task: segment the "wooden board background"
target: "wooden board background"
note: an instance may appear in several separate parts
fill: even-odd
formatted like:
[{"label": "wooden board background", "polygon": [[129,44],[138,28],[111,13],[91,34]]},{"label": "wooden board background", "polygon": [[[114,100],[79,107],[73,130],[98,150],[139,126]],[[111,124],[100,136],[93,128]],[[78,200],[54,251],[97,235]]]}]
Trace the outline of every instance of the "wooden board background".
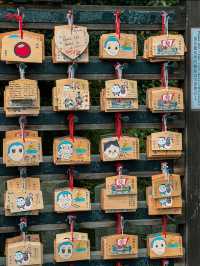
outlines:
[{"label": "wooden board background", "polygon": [[[114,20],[113,13],[116,8],[115,6],[108,6],[80,5],[70,6],[63,4],[62,0],[46,1],[22,1],[14,0],[15,6],[5,3],[0,5],[0,32],[16,29],[17,23],[5,20],[5,15],[9,12],[15,12],[17,6],[23,6],[25,29],[53,31],[53,26],[66,23],[66,10],[73,8],[76,23],[87,26],[90,34],[114,31]],[[47,153],[45,143],[43,149],[45,154],[43,163],[38,167],[28,167],[28,175],[39,175],[41,179],[45,208],[38,217],[28,217],[28,231],[33,232],[39,232],[44,246],[44,265],[49,266],[56,265],[53,261],[53,240],[56,233],[61,232],[68,228],[66,223],[67,215],[53,213],[53,189],[65,186],[67,182],[65,175],[68,167],[53,165],[51,151]],[[186,13],[185,4],[173,7],[119,6],[123,13],[121,19],[122,23],[121,30],[125,32],[133,32],[148,31],[152,33],[161,29],[161,21],[160,12],[165,9],[170,15],[169,25],[170,31],[179,31],[184,33],[186,29]],[[93,191],[94,201],[92,205],[92,212],[78,213],[76,226],[77,230],[88,232],[92,245],[92,256],[90,262],[74,263],[78,266],[99,266],[114,265],[114,261],[107,262],[101,261],[100,250],[100,237],[114,232],[115,218],[114,214],[105,214],[100,209],[98,196],[101,185]],[[148,217],[147,208],[144,196],[139,190],[139,207],[136,213],[124,214],[125,220],[125,232],[139,234],[139,259],[123,261],[123,265],[150,266],[159,266],[161,261],[150,261],[147,257],[145,238],[147,234],[161,230],[161,217]],[[56,137],[67,133],[67,113],[57,113],[53,111],[51,106],[41,106],[41,113],[38,117],[28,118],[28,124],[27,128],[39,130],[44,140],[52,131]],[[17,168],[6,168],[2,163],[2,158],[0,158],[0,177],[1,181],[0,196],[0,266],[5,265],[4,250],[5,238],[14,235],[18,234],[19,217],[5,217],[3,210],[3,194],[6,180],[19,174]],[[84,182],[95,184],[102,184],[106,176],[115,174],[115,167],[113,163],[101,163],[98,154],[93,154],[91,165],[76,167],[76,184],[84,186]],[[80,112],[75,115],[78,119],[76,126],[79,135],[86,130],[93,131],[104,129],[114,130],[114,115],[101,113],[99,106],[93,106],[89,112]],[[43,64],[33,64],[28,66],[25,77],[38,80],[43,84],[47,81],[52,81],[62,78],[66,78],[67,65],[61,64],[52,64],[51,58],[48,54]],[[77,77],[92,81],[113,79],[114,75],[114,69],[112,63],[100,61],[97,56],[91,56],[89,64],[79,65],[77,72]],[[160,129],[161,115],[151,113],[141,104],[139,110],[132,113],[123,114],[124,121],[123,125],[125,129]],[[160,80],[161,65],[148,63],[138,56],[135,62],[128,62],[128,67],[124,77],[144,81]],[[149,182],[151,175],[160,172],[160,161],[147,161],[145,153],[141,153],[138,161],[124,163],[124,169],[126,173],[137,175],[140,189],[140,182]],[[0,62],[0,85],[2,90],[7,81],[18,78],[18,71],[15,65],[10,65]],[[185,74],[185,66],[184,62],[169,64],[169,80],[177,80],[183,85]],[[0,135],[2,139],[5,131],[18,128],[18,118],[6,118],[1,107],[0,112]],[[168,127],[177,129],[184,132],[185,126],[185,114],[177,114],[171,116],[168,123]],[[172,231],[179,231],[184,233],[185,215],[179,217],[169,217],[168,229]],[[170,170],[180,174],[184,177],[184,153],[182,158],[174,161],[169,160]],[[171,260],[169,266],[182,266],[186,263],[182,260]],[[47,93],[45,85],[40,87],[42,97]],[[67,265],[62,262],[57,265]],[[2,151],[2,141],[0,147]]]}]

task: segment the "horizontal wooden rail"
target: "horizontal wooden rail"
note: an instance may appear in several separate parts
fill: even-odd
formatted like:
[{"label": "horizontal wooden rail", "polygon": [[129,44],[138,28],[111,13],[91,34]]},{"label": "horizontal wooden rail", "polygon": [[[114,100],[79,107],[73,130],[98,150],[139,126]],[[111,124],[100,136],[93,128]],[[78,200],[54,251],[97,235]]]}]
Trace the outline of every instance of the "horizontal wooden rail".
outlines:
[{"label": "horizontal wooden rail", "polygon": [[[59,9],[56,5],[55,8],[48,7],[46,8],[42,7],[34,8],[30,7],[23,10],[25,16],[24,18],[25,28],[30,29],[53,29],[54,25],[66,24],[66,13],[69,8],[73,8],[75,20],[75,24],[86,25],[89,30],[107,30],[114,30],[114,17],[113,13],[117,6],[108,6],[94,5],[90,6],[78,5],[72,7],[68,5],[61,5],[63,6]],[[161,30],[161,19],[160,12],[164,10],[170,15],[169,23],[169,30],[185,30],[185,6],[168,7],[170,8],[162,7],[153,7],[119,6],[122,13],[121,18],[121,26],[122,30]],[[6,20],[5,15],[10,12],[16,12],[16,8],[10,7],[0,7],[0,28],[7,29],[14,29],[17,27],[15,23]]]},{"label": "horizontal wooden rail", "polygon": [[[101,61],[98,57],[92,56],[88,64],[79,64],[75,77],[90,80],[104,80],[111,79],[115,78],[115,73],[114,64],[108,61]],[[53,64],[50,56],[47,56],[43,64],[30,64],[26,70],[26,78],[29,78],[39,80],[54,80],[58,79],[67,78],[67,64]],[[151,63],[144,60],[139,56],[136,60],[132,60],[128,62],[127,69],[124,74],[124,78],[140,80],[159,80],[161,71],[161,64],[155,63]],[[0,80],[13,80],[19,78],[19,74],[18,69],[15,64],[5,64],[5,62],[0,62]],[[183,80],[185,75],[184,70],[184,62],[178,62],[174,63],[169,63],[169,79]]]},{"label": "horizontal wooden rail", "polygon": [[[42,131],[59,131],[68,129],[68,112],[54,112],[52,106],[48,106],[44,107],[41,107],[41,111],[39,117],[29,117],[28,120],[27,129],[30,129]],[[86,130],[109,129],[114,129],[114,114],[101,112],[99,106],[92,106],[89,112],[76,112],[76,116],[78,120],[76,126],[75,125],[76,130]],[[161,114],[153,114],[147,110],[145,106],[140,106],[138,110],[133,112],[125,113],[122,114],[122,119],[124,120],[123,125],[124,128],[138,128],[142,129],[151,128],[161,128]],[[3,108],[0,108],[0,131],[6,131],[18,128],[18,118],[6,118],[4,113]],[[168,128],[185,128],[184,113],[180,113],[169,116],[168,121]]]},{"label": "horizontal wooden rail", "polygon": [[[88,165],[83,165],[75,166],[77,173],[76,178],[93,180],[105,178],[107,176],[111,175],[116,172],[115,166],[113,162],[104,162],[100,161],[99,155],[92,155],[92,162]],[[146,154],[141,153],[139,160],[132,160],[130,165],[130,161],[124,161],[123,164],[124,168],[124,172],[142,177],[147,177],[160,172],[161,162],[163,160],[146,160]],[[65,175],[67,171],[68,166],[64,165],[60,166],[53,165],[52,156],[43,156],[43,162],[38,166],[28,167],[27,169],[28,175],[34,176],[35,175],[47,175],[48,180],[51,178],[56,179],[58,174]],[[6,167],[2,162],[2,158],[0,158],[0,176],[6,176],[4,177],[13,176],[18,176],[19,174],[17,167]],[[168,160],[169,168],[172,169],[178,160]],[[184,168],[179,165],[176,172],[182,175],[184,174]]]},{"label": "horizontal wooden rail", "polygon": [[[91,254],[91,261],[87,261],[75,262],[75,265],[78,266],[91,266],[114,265],[112,260],[111,262],[108,261],[102,261],[101,251],[92,251]],[[153,262],[149,262],[151,261],[147,258],[147,249],[143,248],[144,249],[139,249],[138,258],[133,259],[129,260],[132,262],[130,263],[134,263],[134,266],[149,265],[153,266],[154,265],[159,265]],[[59,265],[66,265],[66,263],[55,263],[53,258],[53,254],[45,254],[44,257],[44,264],[42,264],[48,266]],[[4,257],[0,257],[0,266],[6,265],[5,264],[5,259]],[[180,259],[175,262],[174,266],[184,266],[184,264],[180,262],[178,262]],[[125,263],[127,263],[127,260],[125,260]]]}]

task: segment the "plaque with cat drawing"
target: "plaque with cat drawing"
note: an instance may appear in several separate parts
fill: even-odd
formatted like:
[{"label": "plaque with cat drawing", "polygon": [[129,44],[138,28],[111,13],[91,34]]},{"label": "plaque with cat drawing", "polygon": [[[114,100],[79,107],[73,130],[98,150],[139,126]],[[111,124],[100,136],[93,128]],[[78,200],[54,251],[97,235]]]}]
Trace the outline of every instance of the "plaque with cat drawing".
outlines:
[{"label": "plaque with cat drawing", "polygon": [[139,139],[134,137],[125,136],[121,136],[119,140],[118,137],[111,137],[103,138],[101,139],[100,152],[101,159],[104,161],[111,161],[126,160],[139,159]]}]

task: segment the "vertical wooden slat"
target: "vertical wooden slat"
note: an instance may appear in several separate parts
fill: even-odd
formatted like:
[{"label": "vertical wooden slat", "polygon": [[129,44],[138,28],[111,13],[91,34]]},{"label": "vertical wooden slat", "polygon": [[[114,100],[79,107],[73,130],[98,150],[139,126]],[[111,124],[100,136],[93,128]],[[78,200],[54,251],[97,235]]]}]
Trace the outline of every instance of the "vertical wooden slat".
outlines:
[{"label": "vertical wooden slat", "polygon": [[187,18],[187,42],[188,52],[186,62],[186,79],[185,83],[186,89],[186,152],[186,217],[186,265],[191,266],[195,266],[200,265],[200,245],[198,244],[200,239],[200,110],[198,111],[191,110],[191,67],[191,56],[190,52],[191,44],[191,27],[200,27],[200,18],[199,14],[200,10],[200,1],[196,1],[186,0]]}]

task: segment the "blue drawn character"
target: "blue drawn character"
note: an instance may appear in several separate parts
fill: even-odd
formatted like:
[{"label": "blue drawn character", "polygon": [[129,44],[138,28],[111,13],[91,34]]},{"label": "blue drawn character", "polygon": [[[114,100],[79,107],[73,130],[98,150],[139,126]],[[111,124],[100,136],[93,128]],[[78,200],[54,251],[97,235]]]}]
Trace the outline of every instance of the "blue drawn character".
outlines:
[{"label": "blue drawn character", "polygon": [[59,193],[58,194],[56,200],[57,204],[61,207],[59,208],[67,209],[71,207],[73,202],[73,197],[71,192],[69,191],[63,191]]},{"label": "blue drawn character", "polygon": [[169,183],[165,183],[167,184],[161,184],[159,187],[159,191],[162,196],[170,196],[172,192],[173,189],[171,184]]},{"label": "blue drawn character", "polygon": [[167,247],[166,241],[162,236],[159,236],[155,237],[151,243],[151,248],[154,253],[159,256],[162,256],[166,251],[166,245]]},{"label": "blue drawn character", "polygon": [[65,240],[67,241],[65,241],[58,245],[58,255],[61,257],[66,258],[64,259],[68,259],[72,256],[73,250],[73,246],[71,241]]},{"label": "blue drawn character", "polygon": [[30,209],[32,205],[33,201],[33,197],[32,193],[30,193],[25,197],[20,197],[16,198],[16,204],[19,209],[22,210]]},{"label": "blue drawn character", "polygon": [[71,142],[68,140],[63,140],[58,144],[57,149],[58,159],[63,160],[68,160],[72,157],[73,151],[73,146],[72,142]]},{"label": "blue drawn character", "polygon": [[105,41],[104,46],[105,51],[111,56],[116,56],[119,52],[120,48],[120,44],[117,38],[118,37],[116,37],[112,35],[113,36],[109,36]]},{"label": "blue drawn character", "polygon": [[173,140],[172,142],[172,138],[168,137],[161,137],[158,139],[158,143],[159,149],[163,150],[167,150],[171,148]]},{"label": "blue drawn character", "polygon": [[117,140],[113,141],[109,141],[105,143],[104,144],[104,153],[108,158],[113,160],[118,158],[120,154],[120,148],[119,144]]},{"label": "blue drawn character", "polygon": [[30,262],[30,258],[31,256],[29,252],[28,251],[24,252],[20,251],[17,251],[15,254],[15,261],[17,265],[28,265]]},{"label": "blue drawn character", "polygon": [[23,160],[24,152],[24,145],[20,142],[15,142],[11,144],[10,144],[8,148],[8,156],[11,160],[15,161],[19,161]]}]

